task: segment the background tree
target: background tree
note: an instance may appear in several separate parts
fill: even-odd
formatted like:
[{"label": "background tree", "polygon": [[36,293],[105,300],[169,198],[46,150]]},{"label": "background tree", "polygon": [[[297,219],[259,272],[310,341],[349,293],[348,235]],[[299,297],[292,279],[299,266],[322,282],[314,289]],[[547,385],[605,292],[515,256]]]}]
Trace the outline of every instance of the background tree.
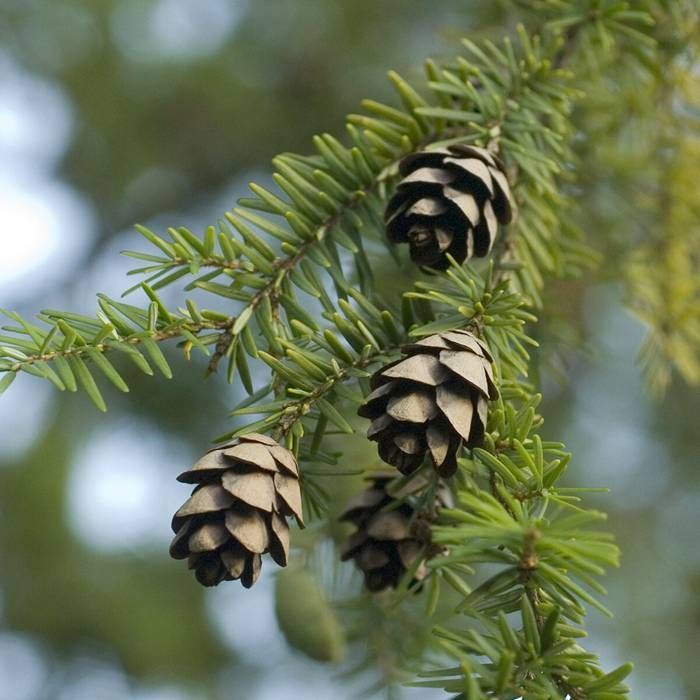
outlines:
[{"label": "background tree", "polygon": [[[120,363],[121,380],[109,362],[120,349],[144,370],[146,362],[171,373],[155,341],[180,337],[186,354],[210,347],[209,369],[229,370],[235,387],[266,387],[261,359],[278,378],[237,409],[243,423],[211,431],[220,397],[211,381],[197,394],[195,373],[172,353],[181,384],[146,389],[121,410],[155,412],[162,427],[188,434],[199,449],[216,431],[232,435],[254,427],[284,438],[300,454],[306,510],[317,523],[294,539],[303,565],[320,576],[346,631],[373,632],[368,656],[359,660],[351,644],[350,660],[363,684],[379,670],[379,684],[414,676],[427,648],[439,643],[430,665],[440,667],[445,651],[461,660],[454,679],[436,683],[449,691],[513,693],[577,693],[588,698],[616,687],[617,676],[602,680],[593,661],[562,642],[574,633],[563,620],[579,621],[579,597],[592,604],[585,590],[556,572],[564,568],[596,587],[588,575],[616,558],[615,549],[579,529],[581,515],[540,528],[542,518],[577,496],[556,484],[567,461],[558,444],[538,440],[537,398],[526,374],[522,321],[548,303],[544,323],[526,327],[541,342],[529,380],[572,357],[563,346],[579,345],[576,325],[583,284],[567,282],[558,294],[544,280],[577,271],[593,257],[580,243],[576,222],[601,237],[604,270],[616,281],[622,257],[628,258],[630,301],[653,329],[643,359],[657,392],[668,385],[674,363],[690,381],[695,378],[698,303],[692,263],[698,231],[692,191],[695,141],[693,6],[653,3],[634,9],[606,3],[543,3],[525,8],[496,7],[480,18],[475,12],[452,24],[474,23],[461,56],[428,64],[428,83],[413,80],[422,97],[394,76],[403,107],[366,103],[366,115],[351,117],[355,152],[323,137],[312,160],[286,156],[275,161],[280,196],[263,190],[213,229],[172,229],[167,240],[141,230],[155,249],[147,251],[149,306],[132,307],[101,299],[101,317],[46,313],[53,336],[15,319],[4,337],[4,389],[21,368],[71,388],[74,378],[101,405],[90,371],[136,390],[145,383]],[[371,597],[347,605],[356,581],[338,581],[330,539],[343,539],[333,517],[358,479],[357,464],[373,464],[352,406],[361,394],[344,388],[375,363],[395,358],[398,344],[412,337],[465,325],[484,336],[495,355],[501,398],[493,407],[485,449],[461,464],[456,509],[442,514],[433,531],[435,543],[448,545],[449,555],[435,560],[421,596]],[[8,474],[4,556],[14,563],[3,581],[9,625],[41,634],[71,655],[87,640],[107,640],[131,674],[176,673],[210,679],[224,658],[204,627],[190,587],[163,560],[90,554],[65,531],[44,524],[61,522],[61,485],[73,440],[69,415],[51,429],[25,463]],[[396,282],[371,273],[386,266],[380,213],[397,180],[395,166],[402,153],[446,140],[498,145],[512,176],[519,210],[516,223],[500,235],[489,265],[426,278],[402,257]],[[103,202],[114,187],[113,209],[100,206],[110,229],[120,224],[119,168],[95,168],[93,161],[75,168]],[[146,213],[168,205],[155,195],[173,196],[173,172],[146,171],[125,201],[141,198]],[[129,60],[151,61],[147,49],[123,42],[137,6],[118,2],[108,15],[110,37]],[[38,17],[21,5],[14,9],[13,49],[42,63],[30,40]],[[188,139],[159,138],[169,157],[174,143],[210,142],[210,131],[175,113],[173,128],[188,120]],[[205,313],[169,294],[194,280]],[[129,173],[153,162],[135,138],[134,166],[122,152],[118,161]],[[436,622],[448,621],[453,631],[434,637],[419,612],[426,603]],[[90,108],[103,104],[89,87],[80,130],[90,139]],[[547,438],[565,432],[566,412],[554,411],[544,431]],[[290,91],[303,115],[315,110],[302,82]],[[97,613],[106,606],[132,611],[145,622],[135,635],[130,617]],[[71,84],[68,57],[63,79],[79,105],[84,63]],[[195,182],[197,162],[212,163],[197,146],[183,171]],[[76,7],[59,27],[101,19]],[[124,113],[110,108],[104,118],[117,134],[124,133]],[[193,92],[192,119],[217,103]],[[589,325],[598,333],[615,333],[599,312]],[[342,36],[355,16],[348,9],[335,17]],[[187,418],[166,406],[179,396],[188,400]],[[240,130],[216,129],[216,135],[247,143]],[[200,89],[204,64],[195,62],[190,83]],[[467,652],[492,658],[494,670],[475,664]],[[472,622],[455,620],[451,610],[459,601]],[[662,429],[668,441],[683,424],[682,417]],[[309,296],[327,313],[319,329]],[[424,9],[417,3],[401,17],[407,24]],[[300,622],[281,615],[288,638]],[[165,108],[146,113],[147,133]],[[310,650],[318,624],[297,646]],[[681,457],[689,442],[678,437],[672,444]],[[468,631],[475,619],[490,642]],[[498,613],[518,610],[521,617],[498,621]],[[271,223],[276,210],[285,214],[288,226]],[[570,172],[582,174],[576,188],[568,184]],[[96,602],[94,611],[82,602],[87,591]],[[221,71],[223,47],[210,65]],[[415,61],[416,42],[402,41]],[[359,433],[356,438],[335,437],[336,431]],[[317,93],[325,110],[329,89]],[[520,18],[527,29],[508,30]],[[237,74],[254,84],[250,69]],[[211,187],[205,176],[193,189]],[[158,73],[158,86],[174,84]],[[672,405],[683,405],[680,387]],[[282,593],[295,590],[290,576]],[[229,151],[219,173],[228,172]],[[73,616],[56,599],[73,605]],[[62,65],[49,57],[50,71]]]}]

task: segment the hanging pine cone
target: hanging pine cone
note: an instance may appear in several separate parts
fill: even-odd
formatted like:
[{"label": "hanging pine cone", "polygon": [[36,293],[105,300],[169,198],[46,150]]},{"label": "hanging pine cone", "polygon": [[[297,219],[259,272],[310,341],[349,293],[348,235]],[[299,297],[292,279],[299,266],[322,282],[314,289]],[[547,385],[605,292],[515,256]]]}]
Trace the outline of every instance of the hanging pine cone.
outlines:
[{"label": "hanging pine cone", "polygon": [[269,551],[274,561],[281,566],[286,566],[289,546],[289,526],[285,518],[294,515],[301,525],[302,512],[297,463],[293,454],[270,438],[256,433],[250,433],[229,444],[210,450],[189,470],[177,477],[180,482],[197,484],[191,496],[175,514],[172,521],[172,528],[176,535],[169,548],[172,558],[188,560],[189,568],[194,569],[197,580],[205,586],[213,586],[224,580],[240,580],[244,587],[250,588],[258,578],[261,567],[261,555]]},{"label": "hanging pine cone", "polygon": [[[413,505],[406,498],[427,485],[427,481],[419,477],[413,479],[399,490],[393,492],[389,487],[395,476],[387,473],[379,473],[370,477],[372,485],[357,495],[348,505],[339,520],[354,524],[357,528],[344,543],[341,552],[341,558],[344,562],[352,558],[363,573],[367,589],[373,592],[380,591],[388,587],[397,587],[408,569],[412,567],[420,553],[430,556],[429,527],[420,527],[424,521],[416,513]],[[444,484],[439,484],[436,494],[435,507],[451,506],[451,494]],[[429,572],[423,560],[414,572],[411,584],[422,581]]]},{"label": "hanging pine cone", "polygon": [[386,207],[385,218],[389,240],[394,243],[409,243],[411,258],[415,263],[439,270],[449,267],[448,252],[459,264],[473,256],[482,257],[489,253],[497,231],[497,222],[504,225],[512,220],[512,201],[504,165],[497,157],[486,149],[467,145],[453,145],[446,149],[418,152],[407,156],[400,162],[399,171],[403,177]]},{"label": "hanging pine cone", "polygon": [[429,450],[435,470],[442,476],[451,476],[457,468],[457,455],[463,443],[469,448],[480,444],[484,434],[487,416],[487,400],[496,398],[497,394],[490,363],[492,359],[484,342],[467,331],[457,330],[432,335],[402,348],[404,357],[380,369],[371,379],[372,392],[357,413],[372,420],[366,437],[377,442],[380,458],[408,475],[419,467]]}]

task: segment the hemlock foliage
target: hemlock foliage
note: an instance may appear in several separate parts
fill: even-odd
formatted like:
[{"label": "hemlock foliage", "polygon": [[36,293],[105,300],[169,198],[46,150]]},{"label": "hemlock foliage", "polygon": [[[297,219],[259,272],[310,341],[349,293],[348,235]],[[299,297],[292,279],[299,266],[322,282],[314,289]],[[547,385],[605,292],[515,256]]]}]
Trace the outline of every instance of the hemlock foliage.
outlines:
[{"label": "hemlock foliage", "polygon": [[[402,588],[382,602],[365,596],[350,604],[329,593],[351,629],[369,634],[362,620],[372,619],[371,644],[384,650],[380,684],[414,678],[417,664],[426,669],[413,684],[437,687],[458,698],[617,698],[627,696],[628,664],[606,673],[597,658],[579,645],[587,606],[604,611],[600,576],[620,559],[618,549],[600,525],[606,517],[584,505],[585,491],[559,485],[571,459],[563,444],[542,438],[538,390],[528,379],[532,327],[546,298],[549,277],[578,275],[601,257],[587,246],[577,223],[586,220],[589,203],[576,199],[578,150],[602,144],[599,168],[615,170],[615,158],[625,157],[627,142],[609,129],[633,92],[639,103],[627,130],[640,130],[631,153],[639,159],[658,148],[658,172],[637,174],[615,184],[626,197],[644,179],[644,207],[664,210],[665,230],[635,234],[627,274],[630,305],[651,327],[643,359],[655,391],[667,386],[673,366],[689,381],[697,381],[700,314],[695,266],[698,246],[697,212],[688,207],[695,184],[687,172],[698,151],[697,90],[690,77],[697,58],[697,10],[691,2],[665,0],[622,3],[599,0],[543,0],[517,3],[523,23],[499,42],[463,40],[462,54],[444,63],[426,61],[424,84],[411,85],[395,73],[388,74],[398,97],[392,106],[364,100],[361,113],[350,115],[344,140],[325,133],[315,137],[312,155],[283,154],[273,159],[275,192],[251,183],[251,195],[202,233],[175,226],[160,234],[139,226],[145,249],[124,253],[139,261],[128,299],[140,295],[141,303],[99,296],[94,317],[44,309],[35,322],[8,311],[0,342],[0,393],[23,371],[50,381],[60,390],[84,390],[101,410],[107,409],[100,384],[128,391],[119,366],[131,362],[145,374],[172,374],[161,344],[173,340],[187,357],[203,354],[207,369],[244,386],[250,396],[231,412],[238,422],[218,442],[253,431],[269,434],[299,454],[306,514],[316,521],[300,541],[309,567],[337,567],[325,541],[332,529],[322,477],[358,471],[329,446],[328,436],[365,429],[354,417],[373,369],[394,358],[407,340],[452,328],[467,328],[485,338],[493,354],[500,397],[491,404],[485,445],[463,456],[453,484],[455,506],[440,511],[431,536],[445,550],[429,562],[431,574],[418,598]],[[391,299],[375,291],[377,251],[386,252],[382,211],[398,179],[398,162],[406,153],[455,143],[472,143],[495,148],[508,167],[518,209],[515,223],[501,231],[489,260],[423,276],[401,295]],[[186,294],[195,288],[226,302],[229,313],[199,307]],[[607,87],[619,80],[630,94],[586,100],[592,85]],[[159,292],[167,286],[182,288],[182,306],[168,309]],[[581,123],[591,126],[590,145],[574,138]],[[420,624],[408,615],[417,601],[425,608]],[[388,249],[398,266],[405,265],[405,252]],[[371,668],[375,657],[369,653],[356,670]],[[457,613],[445,618],[444,607],[457,601]],[[441,623],[427,634],[439,609]]]}]

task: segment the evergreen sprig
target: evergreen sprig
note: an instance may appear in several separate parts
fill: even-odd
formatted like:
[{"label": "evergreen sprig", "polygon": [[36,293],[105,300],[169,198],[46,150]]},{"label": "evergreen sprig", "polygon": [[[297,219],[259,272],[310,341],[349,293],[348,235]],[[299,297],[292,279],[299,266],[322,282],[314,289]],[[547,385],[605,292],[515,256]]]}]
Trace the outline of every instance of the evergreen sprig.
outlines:
[{"label": "evergreen sprig", "polygon": [[[144,373],[172,374],[159,343],[175,339],[188,357],[194,348],[207,355],[210,373],[225,359],[229,382],[238,377],[249,395],[231,414],[244,421],[216,439],[225,440],[255,430],[285,441],[300,459],[305,503],[322,535],[329,527],[324,514],[329,498],[318,478],[344,472],[327,436],[358,431],[352,416],[367,391],[371,370],[392,359],[409,339],[453,328],[468,329],[485,340],[491,350],[500,397],[491,404],[484,445],[461,458],[454,482],[455,507],[440,509],[431,537],[442,553],[431,560],[425,599],[428,625],[447,586],[459,599],[458,611],[469,623],[437,627],[431,638],[438,667],[452,656],[459,665],[425,673],[419,684],[439,687],[462,698],[624,698],[628,664],[605,675],[596,657],[579,647],[586,604],[606,612],[597,597],[605,593],[597,578],[620,557],[610,535],[597,528],[605,516],[582,505],[586,489],[565,488],[559,483],[571,460],[563,445],[541,437],[540,395],[528,381],[530,329],[542,304],[546,277],[577,274],[596,260],[576,225],[572,108],[582,96],[580,81],[566,67],[575,55],[590,64],[586,79],[594,81],[621,52],[646,66],[655,47],[648,9],[661,13],[674,3],[645,3],[645,10],[606,0],[542,0],[528,5],[513,40],[463,40],[464,54],[444,63],[426,62],[426,81],[419,89],[390,72],[400,104],[390,106],[369,100],[348,121],[348,146],[327,133],[314,138],[314,155],[283,154],[274,159],[276,192],[251,183],[251,195],[200,236],[185,228],[171,228],[162,236],[142,226],[137,229],[153,250],[125,252],[146,264],[131,272],[146,278],[126,292],[141,291],[148,299],[145,308],[100,296],[95,317],[49,310],[39,314],[40,327],[11,312],[0,341],[0,393],[23,371],[73,391],[80,385],[102,410],[105,404],[93,374],[100,373],[123,392],[129,389],[111,359],[123,354]],[[407,152],[469,142],[497,151],[508,166],[518,210],[516,221],[499,239],[487,266],[451,266],[445,273],[421,279],[398,299],[384,299],[378,292],[374,257],[386,248],[401,266],[401,258],[385,242],[382,210],[398,178],[398,163]],[[169,310],[157,292],[179,281],[227,303],[228,313],[199,308],[190,298],[176,311]],[[391,604],[398,608],[406,604],[409,582],[403,582]],[[250,362],[268,371],[264,386],[256,386]],[[401,677],[392,664],[407,666],[407,659],[396,659],[383,675],[387,680]],[[537,31],[529,28],[532,13],[545,22]],[[435,492],[434,477],[423,495],[426,504]],[[375,645],[380,645],[384,626],[372,630]],[[479,583],[473,587],[471,576],[484,570]],[[689,324],[691,341],[698,330]]]},{"label": "evergreen sprig", "polygon": [[627,304],[650,330],[640,352],[640,358],[652,392],[660,396],[669,388],[674,370],[688,383],[700,384],[700,279],[697,274],[700,248],[700,206],[697,195],[698,159],[700,155],[700,94],[695,77],[700,65],[700,42],[697,37],[700,9],[690,4],[673,18],[672,35],[664,44],[664,73],[650,76],[649,102],[643,118],[654,123],[654,131],[644,148],[655,150],[656,168],[649,174],[653,179],[651,200],[637,196],[643,211],[648,209],[655,214],[658,228],[644,226],[642,244],[628,255],[627,269]]}]

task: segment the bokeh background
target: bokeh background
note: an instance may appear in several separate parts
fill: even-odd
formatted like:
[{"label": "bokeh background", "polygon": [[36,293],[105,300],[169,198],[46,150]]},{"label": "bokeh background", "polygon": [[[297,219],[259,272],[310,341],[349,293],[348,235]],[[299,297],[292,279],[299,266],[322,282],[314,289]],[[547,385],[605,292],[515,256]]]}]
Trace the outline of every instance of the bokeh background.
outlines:
[{"label": "bokeh background", "polygon": [[[186,225],[198,232],[232,206],[250,179],[267,183],[267,163],[277,151],[307,151],[314,132],[341,132],[344,117],[362,97],[389,98],[386,68],[415,76],[423,56],[455,52],[459,35],[471,32],[500,32],[508,17],[500,2],[403,0],[0,0],[0,306],[27,313],[47,307],[92,311],[95,291],[120,295],[130,263],[118,251],[143,246],[129,227],[136,221],[158,230],[167,225]],[[110,396],[110,413],[101,416],[83,395],[59,395],[41,381],[22,375],[0,402],[0,700],[350,699],[357,690],[340,678],[341,669],[309,661],[286,645],[274,617],[270,571],[251,592],[229,584],[205,593],[167,552],[169,517],[186,495],[173,478],[227,425],[239,391],[219,380],[202,381],[202,367],[174,358],[176,380],[135,378],[130,395]],[[632,697],[643,700],[699,698],[700,550],[697,545],[700,492],[697,394],[677,383],[661,403],[650,400],[634,361],[644,329],[622,309],[613,246],[604,247],[614,257],[595,275],[554,288],[539,333],[556,341],[557,356],[540,358],[547,436],[566,441],[575,454],[570,483],[611,486],[611,493],[595,500],[606,511],[624,552],[622,568],[608,577],[613,622],[591,612],[591,644],[611,667],[630,658],[636,663]],[[593,232],[600,243],[609,239],[602,215]],[[605,188],[596,183],[596,201],[606,207]],[[429,694],[412,691],[406,697],[427,698]]]}]

